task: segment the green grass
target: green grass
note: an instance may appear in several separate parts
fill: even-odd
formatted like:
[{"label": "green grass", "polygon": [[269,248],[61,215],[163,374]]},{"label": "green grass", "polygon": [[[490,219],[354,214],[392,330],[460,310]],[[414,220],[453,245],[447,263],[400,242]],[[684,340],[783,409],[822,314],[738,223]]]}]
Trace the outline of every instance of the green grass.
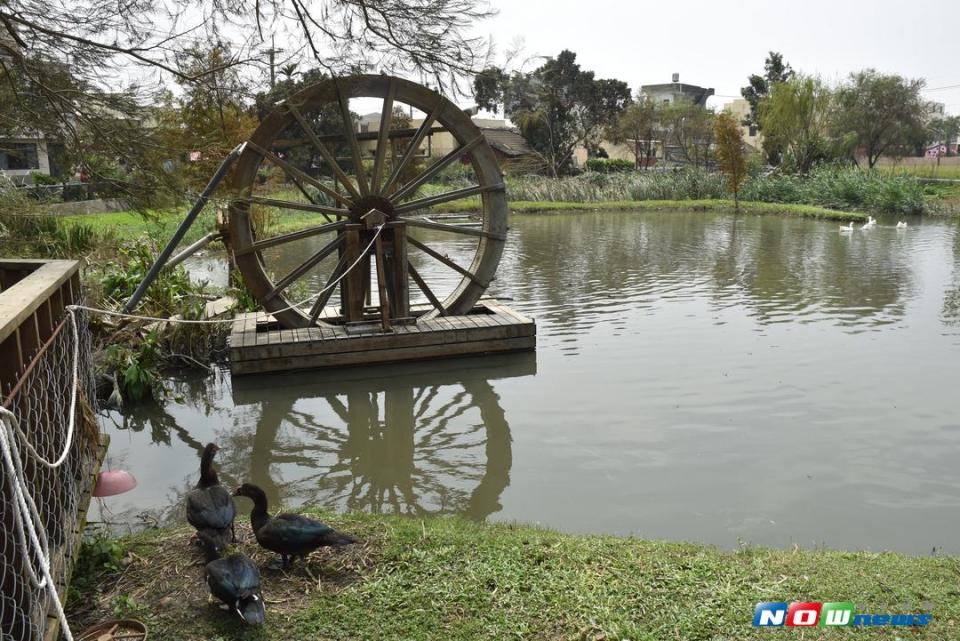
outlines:
[{"label": "green grass", "polygon": [[[158,239],[162,242],[172,237],[176,229],[186,216],[189,206],[151,211],[144,214],[134,211],[109,212],[66,216],[59,218],[66,225],[82,224],[91,227],[98,235],[113,236],[121,240],[137,238],[146,234]],[[191,242],[210,232],[214,227],[214,215],[212,210],[205,210],[187,233],[185,242]]]},{"label": "green grass", "polygon": [[[730,552],[699,545],[602,536],[571,536],[528,526],[479,524],[453,518],[418,519],[353,513],[341,516],[324,514],[329,522],[360,537],[364,544],[344,551],[326,551],[312,556],[309,575],[302,563],[287,574],[265,569],[263,582],[268,621],[263,630],[242,632],[237,618],[206,603],[201,562],[189,548],[187,530],[139,535],[121,541],[122,548],[133,552],[119,577],[101,579],[99,593],[85,592],[73,596],[74,608],[98,604],[84,615],[86,622],[116,615],[137,615],[149,625],[151,638],[182,640],[252,638],[260,639],[403,640],[569,639],[650,641],[771,639],[770,634],[807,639],[844,639],[849,630],[768,631],[751,627],[754,605],[760,601],[855,601],[859,613],[922,613],[924,601],[932,603],[933,622],[924,630],[862,629],[857,639],[960,638],[960,559],[953,557],[908,557],[903,555],[790,549],[776,550],[747,547]],[[240,546],[260,563],[269,559],[254,546],[244,519]]]},{"label": "green grass", "polygon": [[[67,225],[83,224],[91,227],[95,233],[108,237],[113,236],[120,240],[139,238],[145,234],[164,242],[172,236],[189,211],[189,205],[183,207],[149,211],[144,214],[136,211],[125,211],[65,216],[59,219]],[[282,210],[272,207],[260,207],[270,220],[271,233],[280,234],[327,222],[323,215],[293,210]],[[215,216],[213,207],[209,204],[201,213],[186,234],[183,244],[189,244],[215,229]],[[272,197],[302,202],[303,196],[289,192],[272,193]]]},{"label": "green grass", "polygon": [[[60,219],[67,225],[83,224],[90,227],[99,235],[124,240],[134,239],[147,235],[164,242],[171,237],[186,215],[187,208],[151,211],[147,216],[133,211],[127,211],[69,216]],[[733,200],[704,200],[664,200],[576,202],[518,201],[509,203],[510,211],[518,213],[529,213],[560,210],[624,210],[647,211],[688,210],[734,212]],[[781,203],[740,202],[741,213],[791,215],[829,220],[860,221],[867,219],[864,214],[805,205]],[[315,213],[269,208],[271,215],[270,233],[280,234],[328,222],[323,216]],[[214,216],[211,210],[205,210],[188,232],[181,246],[196,240],[214,228]],[[477,211],[481,205],[479,199],[472,198],[443,205],[442,211],[465,212]]]},{"label": "green grass", "polygon": [[919,178],[960,179],[960,165],[943,165],[937,166],[934,161],[928,164],[920,165],[877,166],[875,170],[889,174],[904,174]]},{"label": "green grass", "polygon": [[[733,200],[717,199],[705,199],[701,200],[647,200],[633,201],[629,200],[586,202],[514,201],[509,203],[510,211],[524,213],[565,210],[570,211],[623,210],[646,211],[673,211],[671,210],[735,212]],[[771,203],[747,201],[740,201],[740,213],[787,215],[839,221],[865,221],[868,217],[862,213],[829,209],[815,206],[784,203]],[[444,210],[454,212],[478,211],[480,205],[479,200],[474,199],[445,204]]]}]

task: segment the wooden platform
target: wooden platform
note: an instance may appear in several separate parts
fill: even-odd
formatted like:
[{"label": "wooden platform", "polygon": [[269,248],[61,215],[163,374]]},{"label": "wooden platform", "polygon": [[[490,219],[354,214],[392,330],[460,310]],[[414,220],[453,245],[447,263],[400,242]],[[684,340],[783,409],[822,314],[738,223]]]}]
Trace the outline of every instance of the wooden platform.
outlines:
[{"label": "wooden platform", "polygon": [[[534,350],[536,343],[536,330],[534,321],[493,299],[484,299],[467,315],[420,319],[415,323],[394,325],[392,332],[383,332],[378,322],[349,325],[326,323],[322,326],[297,329],[281,329],[272,317],[261,312],[242,315],[234,323],[230,338],[230,366],[233,375],[404,362],[471,355]],[[320,317],[333,320],[339,312],[331,306]],[[424,314],[431,307],[413,305],[411,313]]]}]

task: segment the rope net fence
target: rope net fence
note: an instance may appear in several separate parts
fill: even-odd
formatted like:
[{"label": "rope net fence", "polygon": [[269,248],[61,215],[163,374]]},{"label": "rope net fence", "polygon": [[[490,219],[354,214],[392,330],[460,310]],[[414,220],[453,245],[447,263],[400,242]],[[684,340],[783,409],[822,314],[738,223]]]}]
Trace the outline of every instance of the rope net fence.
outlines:
[{"label": "rope net fence", "polygon": [[[102,443],[97,418],[90,338],[85,311],[76,310],[68,312],[10,390],[1,390],[0,438],[3,460],[0,470],[0,582],[0,636],[3,641],[33,641],[46,638],[56,621],[64,621],[61,608],[74,559],[81,541],[80,526],[88,503]],[[69,639],[69,629],[60,630]]]}]

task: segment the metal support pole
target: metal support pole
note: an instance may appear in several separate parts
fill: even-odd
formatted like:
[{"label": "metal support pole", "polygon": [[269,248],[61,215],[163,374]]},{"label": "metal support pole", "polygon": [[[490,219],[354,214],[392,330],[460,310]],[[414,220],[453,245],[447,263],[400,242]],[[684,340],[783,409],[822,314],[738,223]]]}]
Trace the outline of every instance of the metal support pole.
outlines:
[{"label": "metal support pole", "polygon": [[231,151],[217,170],[191,209],[134,293],[124,307],[124,312],[129,313],[133,311],[159,273],[165,266],[170,257],[198,216],[219,184],[225,176],[234,162],[244,150],[246,143],[242,143]]},{"label": "metal support pole", "polygon": [[209,233],[174,256],[167,262],[166,267],[173,267],[179,264],[207,245],[214,241],[222,238],[222,233],[218,231]]}]

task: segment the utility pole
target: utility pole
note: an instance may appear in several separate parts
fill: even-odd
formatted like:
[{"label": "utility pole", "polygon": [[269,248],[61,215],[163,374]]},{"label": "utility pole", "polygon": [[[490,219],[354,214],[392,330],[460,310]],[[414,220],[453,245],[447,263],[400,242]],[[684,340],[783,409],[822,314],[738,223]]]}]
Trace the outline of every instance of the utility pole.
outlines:
[{"label": "utility pole", "polygon": [[269,58],[270,88],[273,89],[275,85],[275,54],[279,52],[275,48],[275,43],[274,36],[272,33],[271,38],[271,48],[267,51]]}]

